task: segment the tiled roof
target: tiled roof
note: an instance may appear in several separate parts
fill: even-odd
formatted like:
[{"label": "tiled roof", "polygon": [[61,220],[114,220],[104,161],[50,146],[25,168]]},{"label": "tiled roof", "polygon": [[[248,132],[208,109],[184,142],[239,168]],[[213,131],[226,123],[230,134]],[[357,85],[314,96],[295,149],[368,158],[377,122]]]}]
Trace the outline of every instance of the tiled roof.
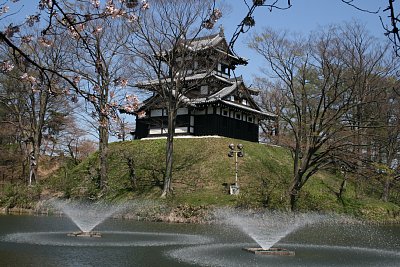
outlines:
[{"label": "tiled roof", "polygon": [[224,37],[219,34],[215,34],[215,35],[206,36],[204,37],[196,38],[192,40],[188,41],[188,47],[193,50],[196,51],[206,49],[211,47],[215,47],[217,45],[221,42],[224,41]]},{"label": "tiled roof", "polygon": [[[189,76],[185,76],[184,79],[186,81],[200,80],[205,78],[212,77],[225,82],[227,83],[231,83],[233,82],[229,79],[224,78],[216,74],[216,70],[211,72],[205,72],[192,75]],[[155,79],[143,82],[136,84],[137,87],[146,87],[148,86],[162,84],[171,82],[171,78],[168,78],[164,79]]]}]

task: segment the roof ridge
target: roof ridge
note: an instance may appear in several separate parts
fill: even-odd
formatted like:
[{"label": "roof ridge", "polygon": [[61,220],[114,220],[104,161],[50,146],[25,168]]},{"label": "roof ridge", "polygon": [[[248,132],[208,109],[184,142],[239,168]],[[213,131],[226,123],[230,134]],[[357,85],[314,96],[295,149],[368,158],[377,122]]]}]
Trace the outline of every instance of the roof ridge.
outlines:
[{"label": "roof ridge", "polygon": [[214,39],[214,38],[219,36],[219,33],[214,34],[205,36],[198,37],[190,39],[186,39],[189,41],[199,41],[209,39]]}]

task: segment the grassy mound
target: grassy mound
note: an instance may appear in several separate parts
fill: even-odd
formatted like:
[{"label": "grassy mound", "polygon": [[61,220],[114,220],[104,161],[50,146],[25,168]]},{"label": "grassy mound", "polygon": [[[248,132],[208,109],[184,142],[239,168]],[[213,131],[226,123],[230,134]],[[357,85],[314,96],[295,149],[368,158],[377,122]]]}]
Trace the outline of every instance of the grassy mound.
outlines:
[{"label": "grassy mound", "polygon": [[[186,205],[191,207],[206,206],[235,206],[249,208],[287,209],[289,205],[287,190],[291,180],[292,162],[289,152],[283,148],[279,147],[225,138],[201,138],[197,139],[175,139],[174,169],[173,176],[173,194],[165,201],[173,206]],[[166,141],[162,139],[154,140],[140,140],[111,143],[109,149],[109,172],[107,189],[102,191],[98,190],[98,157],[96,153],[74,168],[63,168],[58,174],[46,180],[45,186],[49,189],[62,192],[65,197],[115,200],[120,199],[158,199],[161,193],[165,161],[164,154]],[[342,181],[340,177],[332,173],[322,172],[311,178],[300,194],[299,206],[300,210],[345,213],[351,214],[370,219],[385,220],[391,218],[398,220],[400,212],[399,206],[392,203],[383,203],[366,192],[359,192],[357,184],[350,180],[342,199],[338,199],[337,194]],[[237,197],[228,194],[228,186],[234,182],[234,159],[227,156],[229,143],[243,143],[245,156],[239,159],[239,177],[240,193]],[[131,178],[135,176],[135,184]]]}]

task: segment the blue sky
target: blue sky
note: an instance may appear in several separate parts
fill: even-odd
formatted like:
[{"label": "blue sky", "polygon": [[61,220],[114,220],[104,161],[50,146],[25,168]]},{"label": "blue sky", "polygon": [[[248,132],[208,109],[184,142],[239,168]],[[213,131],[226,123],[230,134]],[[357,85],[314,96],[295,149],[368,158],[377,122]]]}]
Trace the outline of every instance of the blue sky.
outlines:
[{"label": "blue sky", "polygon": [[[252,33],[259,32],[265,27],[271,27],[277,30],[288,30],[305,35],[324,26],[357,20],[366,25],[372,35],[385,40],[384,33],[379,17],[382,16],[385,20],[387,15],[381,11],[387,6],[387,0],[355,0],[351,2],[361,8],[371,11],[379,11],[378,15],[360,11],[350,6],[345,4],[340,0],[291,0],[292,6],[289,10],[280,10],[274,9],[271,13],[267,7],[258,7],[255,12],[256,25],[246,33],[240,36],[235,45],[235,51],[241,56],[250,60],[248,65],[237,68],[236,75],[242,75],[249,86],[254,76],[258,74],[263,62],[254,52],[247,47],[246,43]],[[217,3],[223,5],[223,17],[219,20],[218,25],[223,25],[228,43],[236,27],[247,13],[248,9],[244,2],[247,1],[250,5],[253,0],[217,0]],[[29,14],[35,13],[38,1],[28,0],[20,0],[19,4],[10,4],[11,8],[23,4],[24,8],[18,13],[18,17],[22,20]],[[10,23],[16,16],[12,16],[10,20],[2,21],[3,25]],[[287,0],[278,0],[283,7],[287,4]],[[275,0],[266,0],[266,3],[270,3]],[[148,0],[150,4],[152,0]]]},{"label": "blue sky", "polygon": [[[354,0],[353,3],[361,8],[376,12],[381,7],[379,14],[372,14],[360,11],[343,3],[341,0],[291,0],[292,4],[291,8],[287,10],[273,10],[271,13],[267,7],[258,7],[255,12],[255,17],[256,25],[248,32],[240,36],[235,45],[235,51],[242,57],[249,59],[249,65],[237,68],[236,75],[242,74],[247,84],[250,85],[254,75],[259,74],[259,69],[263,62],[258,56],[247,47],[246,43],[252,33],[260,32],[265,27],[271,27],[277,30],[287,30],[306,35],[320,27],[357,20],[366,26],[372,35],[385,41],[384,31],[380,22],[379,15],[386,20],[386,15],[382,11],[387,5],[387,0]],[[228,42],[240,21],[247,13],[248,10],[243,0],[226,0],[224,1],[228,6],[228,12],[224,14],[219,23],[223,25]],[[286,4],[287,0],[281,0],[281,4]],[[266,3],[271,2],[271,0],[267,0]],[[246,0],[251,4],[251,0]]]}]

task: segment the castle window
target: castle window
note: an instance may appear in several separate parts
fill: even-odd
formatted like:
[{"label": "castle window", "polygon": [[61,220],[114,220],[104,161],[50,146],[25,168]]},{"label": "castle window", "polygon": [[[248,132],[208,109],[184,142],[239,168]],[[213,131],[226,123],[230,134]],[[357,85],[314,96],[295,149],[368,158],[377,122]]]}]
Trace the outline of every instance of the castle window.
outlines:
[{"label": "castle window", "polygon": [[228,75],[229,77],[230,73],[230,70],[228,66],[229,65],[223,64],[221,64],[221,71],[222,73]]},{"label": "castle window", "polygon": [[227,64],[219,63],[218,62],[218,66],[217,71],[222,75],[220,76],[230,77],[230,69],[228,65]]},{"label": "castle window", "polygon": [[229,110],[225,109],[223,110],[222,111],[222,115],[224,116],[228,116],[228,111]]},{"label": "castle window", "polygon": [[240,113],[236,113],[235,116],[235,118],[240,120],[241,118],[241,114]]}]

